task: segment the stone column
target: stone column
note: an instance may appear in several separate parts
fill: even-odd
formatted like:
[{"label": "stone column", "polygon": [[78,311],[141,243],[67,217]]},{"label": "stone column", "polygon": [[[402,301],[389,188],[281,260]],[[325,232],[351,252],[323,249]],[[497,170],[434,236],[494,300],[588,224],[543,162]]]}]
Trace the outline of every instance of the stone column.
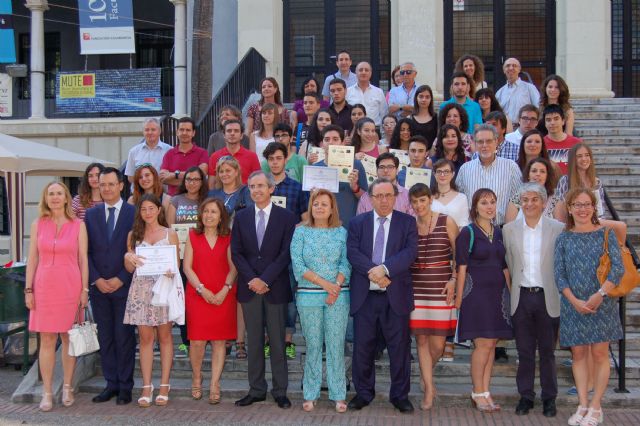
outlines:
[{"label": "stone column", "polygon": [[564,78],[569,85],[572,98],[579,97],[597,98],[615,96],[611,90],[611,3],[607,0],[565,0],[556,3],[556,23],[557,41],[556,72]]},{"label": "stone column", "polygon": [[443,100],[444,68],[444,46],[443,1],[405,0],[391,0],[391,52],[392,66],[407,62],[413,62],[416,66],[418,73],[416,79],[417,84],[429,84],[434,92],[434,98]]},{"label": "stone column", "polygon": [[47,0],[27,0],[25,5],[31,12],[31,24],[30,41],[31,45],[30,58],[30,63],[31,119],[45,119],[45,68],[44,23],[43,19],[44,11],[49,9]]},{"label": "stone column", "polygon": [[187,0],[169,0],[175,5],[174,36],[174,101],[175,117],[187,116],[187,93],[186,52],[186,6]]}]

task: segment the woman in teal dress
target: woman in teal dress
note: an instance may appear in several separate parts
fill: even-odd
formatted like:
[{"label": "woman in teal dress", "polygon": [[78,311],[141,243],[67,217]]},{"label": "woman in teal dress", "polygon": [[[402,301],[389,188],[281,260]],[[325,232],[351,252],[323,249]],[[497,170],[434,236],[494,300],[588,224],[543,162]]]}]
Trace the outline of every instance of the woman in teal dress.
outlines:
[{"label": "woman in teal dress", "polygon": [[[560,346],[571,347],[573,363],[572,367],[579,398],[579,405],[575,413],[568,420],[569,425],[584,425],[595,426],[603,421],[601,399],[606,390],[610,375],[609,354],[609,341],[622,339],[622,329],[616,300],[607,297],[607,292],[617,286],[624,271],[619,247],[614,233],[609,231],[608,238],[609,255],[611,260],[611,269],[604,284],[600,285],[596,273],[603,250],[605,230],[599,223],[596,207],[596,198],[591,190],[584,188],[577,188],[569,191],[565,199],[568,210],[567,228],[557,239],[555,248],[554,267],[556,283],[561,295],[560,332]],[[594,367],[594,393],[589,403],[588,397],[588,378],[587,355],[590,350],[593,357]]]},{"label": "woman in teal dress", "polygon": [[322,379],[322,354],[323,342],[326,348],[327,369],[327,380],[329,391],[329,399],[335,401],[336,412],[345,412],[347,408],[346,401],[346,382],[344,356],[344,345],[350,305],[349,288],[348,284],[351,272],[351,268],[346,256],[346,245],[347,231],[341,225],[335,196],[327,190],[316,190],[310,195],[309,210],[309,219],[295,230],[291,244],[291,254],[293,271],[298,285],[296,296],[296,302],[307,350],[304,368],[303,389],[304,400],[303,407],[304,411],[312,411],[320,394]]}]

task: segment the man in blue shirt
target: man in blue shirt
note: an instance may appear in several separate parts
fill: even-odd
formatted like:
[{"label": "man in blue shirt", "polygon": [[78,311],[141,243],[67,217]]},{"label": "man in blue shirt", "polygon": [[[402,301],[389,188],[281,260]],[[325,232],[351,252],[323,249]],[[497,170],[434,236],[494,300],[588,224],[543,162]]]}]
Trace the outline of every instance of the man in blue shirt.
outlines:
[{"label": "man in blue shirt", "polygon": [[464,108],[467,113],[469,122],[468,129],[468,133],[473,133],[474,129],[482,123],[482,113],[479,104],[472,100],[468,95],[472,82],[468,76],[464,72],[460,71],[461,72],[455,72],[452,76],[451,88],[453,95],[450,99],[442,103],[441,107],[450,103],[456,102]]},{"label": "man in blue shirt", "polygon": [[336,60],[336,64],[338,68],[337,72],[328,75],[325,80],[322,90],[322,94],[325,100],[330,100],[330,83],[333,79],[338,78],[344,80],[347,87],[357,84],[357,77],[350,69],[352,61],[349,51],[343,50],[338,53]]},{"label": "man in blue shirt", "polygon": [[389,114],[395,114],[398,119],[406,117],[413,114],[415,93],[418,86],[415,82],[417,71],[414,64],[411,62],[405,62],[400,66],[400,70],[398,72],[401,76],[403,83],[399,86],[390,89],[388,102],[389,106],[388,110]]}]

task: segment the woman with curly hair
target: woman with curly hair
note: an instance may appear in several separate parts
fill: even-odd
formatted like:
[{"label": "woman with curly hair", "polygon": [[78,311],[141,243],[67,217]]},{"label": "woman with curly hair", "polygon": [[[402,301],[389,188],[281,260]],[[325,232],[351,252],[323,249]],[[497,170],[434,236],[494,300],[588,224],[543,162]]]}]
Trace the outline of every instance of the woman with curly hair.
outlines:
[{"label": "woman with curly hair", "polygon": [[[446,124],[451,124],[457,127],[460,132],[464,147],[466,157],[471,158],[471,156],[475,150],[473,141],[473,137],[471,133],[467,133],[469,129],[469,123],[468,116],[464,108],[455,102],[444,105],[440,110],[438,116],[439,129]],[[437,138],[433,145],[435,148],[438,144]],[[431,151],[435,152],[434,147]]]},{"label": "woman with curly hair", "polygon": [[400,119],[395,127],[391,137],[389,145],[389,149],[400,149],[408,152],[411,137],[413,136],[415,131],[414,127],[414,121],[409,117]]},{"label": "woman with curly hair", "polygon": [[464,146],[459,129],[455,126],[451,124],[445,124],[440,129],[438,133],[438,140],[443,141],[435,146],[435,154],[428,159],[426,163],[427,168],[432,168],[432,165],[441,159],[446,159],[451,161],[454,165],[454,172],[457,174],[460,168],[467,160],[464,150]]},{"label": "woman with curly hair", "polygon": [[78,194],[74,196],[71,205],[72,210],[76,217],[81,220],[84,220],[86,210],[102,202],[99,187],[99,175],[104,170],[104,166],[100,163],[91,163],[85,170],[78,189]]},{"label": "woman with curly hair", "polygon": [[163,187],[156,169],[151,164],[145,163],[137,167],[134,174],[133,193],[127,201],[130,204],[137,205],[144,194],[154,194],[157,198],[161,200],[162,207],[165,213],[167,213],[172,198],[167,194],[163,193]]},{"label": "woman with curly hair", "polygon": [[465,54],[459,58],[456,62],[454,71],[457,72],[462,71],[473,80],[474,84],[470,88],[469,93],[469,97],[474,98],[475,92],[480,89],[489,87],[484,79],[485,78],[484,71],[484,65],[482,61],[478,56],[470,54]]}]

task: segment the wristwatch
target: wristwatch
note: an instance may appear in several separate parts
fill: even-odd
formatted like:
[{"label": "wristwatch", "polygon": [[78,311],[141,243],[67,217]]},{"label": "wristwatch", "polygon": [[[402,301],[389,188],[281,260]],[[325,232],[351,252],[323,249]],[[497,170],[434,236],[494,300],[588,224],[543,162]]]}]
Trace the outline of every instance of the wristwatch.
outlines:
[{"label": "wristwatch", "polygon": [[607,294],[605,290],[601,288],[600,289],[599,287],[598,292],[603,298],[607,297]]},{"label": "wristwatch", "polygon": [[231,286],[233,285],[229,283],[225,283],[225,286],[228,287],[229,290],[231,290],[233,286]]},{"label": "wristwatch", "polygon": [[177,169],[174,173],[176,179],[180,179],[179,178],[180,171],[178,170]]},{"label": "wristwatch", "polygon": [[196,286],[195,291],[199,294],[201,295],[202,293],[202,289],[203,291],[204,286],[201,282],[200,284]]}]

